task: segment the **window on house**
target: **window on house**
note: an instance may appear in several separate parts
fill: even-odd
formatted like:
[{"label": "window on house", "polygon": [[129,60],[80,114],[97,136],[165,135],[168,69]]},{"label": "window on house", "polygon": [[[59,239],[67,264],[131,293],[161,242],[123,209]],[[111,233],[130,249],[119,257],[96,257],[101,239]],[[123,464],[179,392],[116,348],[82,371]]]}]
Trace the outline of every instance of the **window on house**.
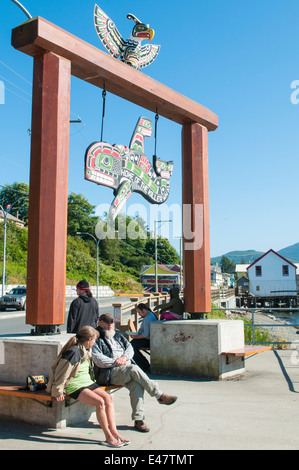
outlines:
[{"label": "window on house", "polygon": [[259,292],[260,290],[260,286],[256,286],[256,291]]},{"label": "window on house", "polygon": [[282,268],[282,272],[283,276],[289,276],[289,266],[287,265],[283,265]]},{"label": "window on house", "polygon": [[256,277],[261,277],[262,275],[262,268],[261,266],[257,266],[256,265],[255,270]]}]

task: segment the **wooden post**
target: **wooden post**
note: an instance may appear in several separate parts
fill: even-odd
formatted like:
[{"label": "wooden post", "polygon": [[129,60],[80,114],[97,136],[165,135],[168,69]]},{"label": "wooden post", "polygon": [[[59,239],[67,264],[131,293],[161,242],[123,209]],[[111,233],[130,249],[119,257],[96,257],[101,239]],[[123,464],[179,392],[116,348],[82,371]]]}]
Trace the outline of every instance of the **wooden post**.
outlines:
[{"label": "wooden post", "polygon": [[185,279],[184,286],[185,310],[193,315],[193,317],[202,317],[202,314],[211,311],[210,263],[209,218],[209,198],[208,175],[208,132],[206,128],[197,123],[189,123],[182,126],[182,157],[183,179],[183,229],[184,275]]},{"label": "wooden post", "polygon": [[33,325],[57,325],[64,324],[65,303],[67,214],[68,172],[70,88],[71,65],[70,61],[49,52],[35,57],[34,62],[31,151],[29,209],[28,265],[27,272],[27,296],[26,323]]}]

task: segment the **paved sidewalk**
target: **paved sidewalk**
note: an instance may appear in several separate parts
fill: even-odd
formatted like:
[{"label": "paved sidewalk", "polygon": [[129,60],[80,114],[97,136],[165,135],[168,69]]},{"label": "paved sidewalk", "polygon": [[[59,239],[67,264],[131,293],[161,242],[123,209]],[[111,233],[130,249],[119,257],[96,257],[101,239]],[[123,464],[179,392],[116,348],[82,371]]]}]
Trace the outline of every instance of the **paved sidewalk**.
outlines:
[{"label": "paved sidewalk", "polygon": [[[131,440],[131,445],[113,450],[113,456],[128,456],[138,450],[157,451],[175,451],[183,453],[188,451],[218,449],[299,449],[299,354],[295,351],[285,351],[268,351],[246,359],[246,372],[241,379],[226,381],[206,381],[164,377],[151,375],[152,379],[158,381],[161,389],[167,393],[176,394],[179,398],[173,406],[159,405],[155,399],[145,394],[146,412],[146,421],[152,430],[145,434],[133,430],[128,393],[124,388],[114,394],[118,428],[122,431],[123,435]],[[96,450],[103,451],[103,458],[110,449],[98,445],[98,441],[103,439],[103,433],[96,424],[89,422],[85,427],[54,430],[31,425],[0,420],[0,449],[21,450],[25,449],[44,450]]]}]

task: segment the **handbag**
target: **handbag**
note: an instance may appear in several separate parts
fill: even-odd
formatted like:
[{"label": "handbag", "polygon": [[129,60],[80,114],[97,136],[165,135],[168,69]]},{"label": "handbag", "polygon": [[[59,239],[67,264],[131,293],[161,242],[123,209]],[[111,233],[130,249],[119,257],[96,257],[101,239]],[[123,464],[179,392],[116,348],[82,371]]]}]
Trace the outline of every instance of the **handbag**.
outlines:
[{"label": "handbag", "polygon": [[26,388],[31,390],[32,391],[42,390],[46,389],[48,381],[48,378],[43,375],[36,375],[34,376],[27,376],[26,381]]}]

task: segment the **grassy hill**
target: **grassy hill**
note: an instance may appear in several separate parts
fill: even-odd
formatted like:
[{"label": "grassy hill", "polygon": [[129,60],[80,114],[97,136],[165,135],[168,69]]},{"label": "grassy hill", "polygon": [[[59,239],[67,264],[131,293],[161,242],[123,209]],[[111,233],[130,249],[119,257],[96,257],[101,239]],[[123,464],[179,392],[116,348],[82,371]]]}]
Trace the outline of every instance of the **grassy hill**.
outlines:
[{"label": "grassy hill", "polygon": [[[92,252],[93,245],[77,237],[68,236],[67,241],[66,284],[75,285],[81,278],[86,278],[92,286],[96,284],[96,259]],[[9,224],[9,228],[7,232],[6,269],[6,284],[25,284],[27,272],[27,248],[28,232],[26,228],[19,228],[13,224]],[[131,292],[138,293],[144,291],[139,281],[139,274],[134,269],[127,267],[122,267],[122,270],[116,270],[111,266],[103,263],[100,258],[99,265],[99,285],[109,285],[115,292]],[[3,229],[4,224],[0,222],[0,253],[3,254]],[[2,284],[2,259],[0,265],[0,279]]]}]

